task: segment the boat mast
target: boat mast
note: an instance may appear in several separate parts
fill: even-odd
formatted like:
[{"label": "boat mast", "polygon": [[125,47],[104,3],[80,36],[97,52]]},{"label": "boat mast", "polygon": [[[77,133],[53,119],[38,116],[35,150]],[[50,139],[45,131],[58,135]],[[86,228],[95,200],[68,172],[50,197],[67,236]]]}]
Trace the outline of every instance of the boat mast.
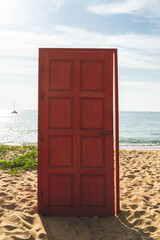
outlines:
[{"label": "boat mast", "polygon": [[15,109],[15,99],[13,105],[13,109],[12,113],[18,113]]}]

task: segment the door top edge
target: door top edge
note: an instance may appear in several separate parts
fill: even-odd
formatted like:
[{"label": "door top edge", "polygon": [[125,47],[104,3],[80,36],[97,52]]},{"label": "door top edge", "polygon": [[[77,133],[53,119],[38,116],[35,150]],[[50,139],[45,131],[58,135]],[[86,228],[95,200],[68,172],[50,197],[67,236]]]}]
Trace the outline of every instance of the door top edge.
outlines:
[{"label": "door top edge", "polygon": [[77,51],[100,51],[113,52],[117,52],[118,49],[116,48],[39,48],[39,51],[55,51],[59,52],[64,51],[74,51],[72,52]]}]

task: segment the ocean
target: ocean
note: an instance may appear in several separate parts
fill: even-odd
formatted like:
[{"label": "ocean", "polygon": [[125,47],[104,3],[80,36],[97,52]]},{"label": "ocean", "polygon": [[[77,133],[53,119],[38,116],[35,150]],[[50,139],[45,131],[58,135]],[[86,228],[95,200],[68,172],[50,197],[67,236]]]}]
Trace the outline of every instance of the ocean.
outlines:
[{"label": "ocean", "polygon": [[120,112],[119,117],[119,138],[120,148],[125,149],[123,148],[132,149],[160,149],[160,112]]},{"label": "ocean", "polygon": [[[160,112],[119,112],[119,141],[121,149],[160,149]],[[13,114],[11,110],[0,110],[0,144],[22,145],[25,144],[37,144],[37,129],[38,125],[37,121],[38,117],[38,113],[37,110],[22,110],[18,111],[18,114]]]},{"label": "ocean", "polygon": [[38,111],[36,110],[22,110],[18,111],[18,114],[12,113],[12,110],[0,110],[0,144],[22,145],[25,144],[37,144],[37,135],[38,121],[37,123],[38,115]]}]

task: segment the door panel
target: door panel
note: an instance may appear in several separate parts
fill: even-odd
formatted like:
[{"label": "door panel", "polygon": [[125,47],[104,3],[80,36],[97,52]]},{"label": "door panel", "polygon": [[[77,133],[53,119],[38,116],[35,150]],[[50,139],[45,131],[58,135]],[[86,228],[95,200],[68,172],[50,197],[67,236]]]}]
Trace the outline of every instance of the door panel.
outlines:
[{"label": "door panel", "polygon": [[[113,55],[112,51],[76,50],[69,49],[64,51],[48,50],[42,49],[40,56],[40,64],[43,64],[43,70],[40,75],[39,80],[39,167],[39,212],[48,215],[92,216],[96,215],[103,216],[114,215],[114,172],[113,149]],[[40,98],[41,94],[44,98]]]},{"label": "door panel", "polygon": [[53,97],[49,99],[49,128],[62,129],[62,128],[73,129],[73,100],[72,98],[60,97]]},{"label": "door panel", "polygon": [[60,136],[52,135],[54,136],[50,136],[49,141],[49,167],[73,167],[73,136]]},{"label": "door panel", "polygon": [[73,206],[73,176],[69,174],[55,174],[51,175],[50,173],[49,178],[49,206],[47,207],[56,207],[69,206]]},{"label": "door panel", "polygon": [[[71,61],[50,61],[50,80],[49,82],[51,91],[52,90],[67,91],[67,90],[69,91],[73,89],[73,74],[72,76],[73,70],[73,62]],[[65,75],[64,73],[65,71]]]},{"label": "door panel", "polygon": [[105,176],[101,175],[97,176],[98,175],[91,175],[86,174],[81,176],[81,194],[82,198],[81,207],[105,207]]},{"label": "door panel", "polygon": [[85,136],[81,137],[81,150],[80,148],[81,156],[81,168],[87,168],[92,167],[96,168],[97,167],[104,168],[105,166],[105,150],[104,152],[105,145],[105,141],[104,137],[96,136]]},{"label": "door panel", "polygon": [[81,102],[80,108],[81,112],[81,129],[103,129],[104,127],[104,99],[85,98],[83,98],[80,100]]},{"label": "door panel", "polygon": [[[94,91],[104,91],[104,61],[81,61],[81,91],[89,91],[87,90]],[[98,78],[98,82],[97,80]]]}]

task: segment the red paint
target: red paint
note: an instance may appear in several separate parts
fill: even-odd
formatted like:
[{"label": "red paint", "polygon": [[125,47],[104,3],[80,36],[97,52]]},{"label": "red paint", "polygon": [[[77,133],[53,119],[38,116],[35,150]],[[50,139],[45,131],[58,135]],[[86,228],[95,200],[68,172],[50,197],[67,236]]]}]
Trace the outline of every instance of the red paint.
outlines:
[{"label": "red paint", "polygon": [[[38,212],[47,215],[80,216],[109,216],[118,213],[119,189],[118,180],[118,96],[117,53],[116,49],[40,49],[39,54],[39,104],[38,149]],[[114,131],[115,133],[116,157],[114,160],[113,147],[113,98],[115,96],[114,106],[116,122]],[[115,86],[114,91],[117,93],[113,96],[113,82]]]}]

